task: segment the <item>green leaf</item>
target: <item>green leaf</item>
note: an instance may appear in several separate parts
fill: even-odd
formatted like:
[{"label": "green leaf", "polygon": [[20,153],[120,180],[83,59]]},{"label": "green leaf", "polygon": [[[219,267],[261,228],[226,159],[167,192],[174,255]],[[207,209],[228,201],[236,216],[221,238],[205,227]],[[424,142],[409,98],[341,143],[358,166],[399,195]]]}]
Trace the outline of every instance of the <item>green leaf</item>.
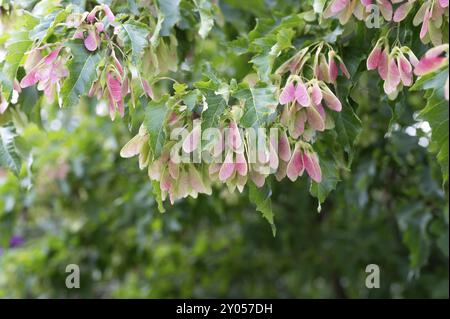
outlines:
[{"label": "green leaf", "polygon": [[30,31],[29,35],[30,39],[34,40],[45,41],[53,32],[58,24],[66,20],[67,16],[68,16],[68,12],[64,10],[58,10],[53,12],[42,18],[38,24]]},{"label": "green leaf", "polygon": [[179,21],[181,16],[179,7],[180,3],[180,0],[158,0],[159,9],[165,18],[162,22],[160,34],[162,36],[168,36],[171,30],[175,24]]},{"label": "green leaf", "polygon": [[196,1],[198,12],[199,10],[200,18],[200,27],[198,33],[204,40],[212,28],[214,24],[214,16],[213,14],[211,2],[206,0],[200,0]]},{"label": "green leaf", "polygon": [[410,267],[413,272],[412,275],[417,275],[421,267],[425,266],[427,263],[429,258],[431,245],[431,239],[427,230],[429,224],[433,217],[433,216],[421,202],[403,204],[399,211],[394,215],[396,216],[398,225],[402,233],[402,238],[410,253],[409,260],[410,258]]},{"label": "green leaf", "polygon": [[12,91],[12,84],[17,75],[17,72],[21,63],[24,58],[26,52],[30,49],[33,42],[29,38],[28,31],[22,31],[18,32],[13,32],[11,36],[6,43],[7,54],[5,58],[5,62],[3,72],[6,79],[3,83],[3,94],[6,100],[8,100]]},{"label": "green leaf", "polygon": [[274,217],[272,209],[271,198],[270,199],[272,192],[268,180],[267,180],[263,187],[259,188],[252,182],[249,183],[249,201],[256,205],[257,211],[261,212],[263,216],[269,223],[272,229],[273,236],[275,237],[276,233],[276,227],[274,223]]},{"label": "green leaf", "polygon": [[318,199],[320,204],[324,202],[330,192],[336,188],[338,182],[340,181],[338,168],[333,161],[326,160],[320,160],[320,165],[322,172],[322,179],[321,183],[317,183],[311,180],[310,194]]},{"label": "green leaf", "polygon": [[275,60],[275,56],[268,53],[270,52],[266,51],[264,53],[258,54],[253,57],[250,61],[253,65],[259,77],[262,81],[267,82],[269,81],[269,77]]},{"label": "green leaf", "polygon": [[97,75],[96,70],[97,65],[101,59],[101,55],[98,51],[94,53],[89,53],[81,40],[75,40],[66,44],[71,49],[72,58],[68,63],[68,69],[70,73],[68,78],[66,78],[61,89],[62,105],[69,107],[77,105],[81,96],[87,94]]},{"label": "green leaf", "polygon": [[132,63],[136,64],[139,62],[144,50],[148,45],[147,37],[149,33],[149,28],[145,24],[132,20],[130,20],[125,23],[121,25],[118,36],[124,44],[127,52],[131,50]]},{"label": "green leaf", "polygon": [[358,136],[361,133],[362,129],[361,121],[355,113],[351,105],[347,104],[342,106],[342,112],[329,112],[332,114],[335,124],[335,128],[337,136],[337,140],[339,144],[343,147],[344,151],[349,155],[349,165],[352,161],[353,157],[353,148]]},{"label": "green leaf", "polygon": [[15,147],[14,140],[16,135],[14,127],[11,125],[9,125],[4,127],[0,127],[0,167],[4,167],[9,169],[17,176],[19,175],[21,167],[21,160],[17,152]]},{"label": "green leaf", "polygon": [[268,86],[266,87],[257,87],[255,88],[249,87],[241,89],[235,93],[234,97],[244,101],[244,112],[240,123],[245,127],[251,127],[262,126],[267,123],[269,116],[270,115],[275,112],[278,102],[275,97],[276,86]]},{"label": "green leaf", "polygon": [[167,116],[169,112],[168,101],[168,96],[165,96],[158,101],[153,100],[149,103],[145,97],[141,98],[141,104],[144,109],[145,113],[144,125],[149,133],[149,139],[150,151],[154,157],[158,157],[161,153],[164,145],[165,140],[165,136],[164,125],[166,121]]},{"label": "green leaf", "polygon": [[195,89],[195,90],[190,91],[182,97],[184,103],[187,107],[189,111],[193,111],[195,106],[196,106],[198,97],[199,95],[199,90]]},{"label": "green leaf", "polygon": [[448,68],[447,68],[440,71],[432,73],[430,73],[420,77],[414,84],[410,89],[410,91],[424,90],[431,89],[443,89],[445,84],[445,82],[448,77]]},{"label": "green leaf", "polygon": [[432,95],[430,96],[424,109],[419,113],[419,117],[430,124],[432,131],[431,142],[430,149],[437,154],[437,158],[442,170],[444,184],[448,179],[449,146],[449,109],[448,102],[434,90]]},{"label": "green leaf", "polygon": [[159,181],[153,180],[151,181],[152,187],[152,191],[158,206],[158,209],[160,213],[164,213],[165,211],[164,205],[163,204],[161,192],[160,185]]},{"label": "green leaf", "polygon": [[314,0],[313,3],[313,9],[315,13],[321,14],[323,12],[326,1],[327,0]]},{"label": "green leaf", "polygon": [[223,113],[227,105],[225,99],[220,95],[216,95],[213,90],[207,90],[205,97],[208,107],[202,114],[202,130],[212,127],[217,127],[218,121],[220,117]]}]

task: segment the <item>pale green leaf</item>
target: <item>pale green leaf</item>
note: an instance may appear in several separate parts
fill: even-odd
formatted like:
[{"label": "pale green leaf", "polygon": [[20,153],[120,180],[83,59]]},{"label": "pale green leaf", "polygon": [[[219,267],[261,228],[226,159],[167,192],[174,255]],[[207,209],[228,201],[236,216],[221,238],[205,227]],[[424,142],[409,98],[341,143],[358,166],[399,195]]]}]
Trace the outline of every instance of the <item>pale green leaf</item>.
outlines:
[{"label": "pale green leaf", "polygon": [[207,90],[205,96],[206,102],[208,107],[202,114],[202,129],[204,130],[211,127],[216,127],[219,119],[222,115],[227,105],[226,101],[224,99],[221,95],[216,95],[213,90]]},{"label": "pale green leaf", "polygon": [[121,25],[119,32],[119,37],[124,44],[127,52],[131,50],[131,57],[134,64],[138,63],[143,53],[144,49],[148,46],[148,42],[147,38],[149,34],[149,28],[145,24],[132,20],[130,20]]},{"label": "pale green leaf", "polygon": [[164,19],[162,22],[160,34],[162,36],[168,36],[171,30],[175,24],[179,22],[180,18],[180,10],[179,6],[180,4],[180,0],[158,0],[159,9],[164,17]]},{"label": "pale green leaf", "polygon": [[239,99],[244,101],[244,111],[241,120],[241,125],[244,127],[248,127],[263,126],[268,120],[270,115],[275,112],[278,102],[275,96],[276,87],[272,86],[266,87],[254,87],[256,88],[249,87],[240,89],[234,96]]},{"label": "pale green leaf", "polygon": [[17,72],[21,64],[27,51],[30,49],[33,42],[29,38],[28,31],[22,31],[18,32],[14,32],[11,36],[6,43],[7,54],[5,58],[5,62],[3,70],[3,73],[6,81],[3,82],[3,92],[4,98],[8,100],[12,91],[12,84],[17,75]]}]

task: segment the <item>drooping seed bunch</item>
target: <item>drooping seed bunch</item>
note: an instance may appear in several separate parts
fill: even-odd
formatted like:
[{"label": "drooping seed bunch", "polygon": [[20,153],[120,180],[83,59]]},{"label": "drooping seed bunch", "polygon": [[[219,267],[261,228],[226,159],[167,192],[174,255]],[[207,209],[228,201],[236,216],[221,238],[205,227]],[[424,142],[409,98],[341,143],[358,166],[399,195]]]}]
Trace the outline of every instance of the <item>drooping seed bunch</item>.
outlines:
[{"label": "drooping seed bunch", "polygon": [[427,73],[433,72],[442,67],[448,60],[448,44],[441,45],[432,49],[419,61],[415,55],[409,47],[396,45],[390,48],[388,39],[382,36],[377,42],[369,55],[366,63],[368,71],[377,69],[380,76],[384,82],[383,89],[390,99],[395,99],[404,86],[408,87],[413,84],[413,75],[421,76]]},{"label": "drooping seed bunch", "polygon": [[[132,86],[143,88],[141,92],[153,98],[153,92],[147,80],[142,77],[135,66],[124,61],[126,57],[121,49],[122,44],[117,40],[118,26],[115,22],[115,16],[107,5],[102,4],[95,7],[91,12],[73,13],[68,16],[64,24],[69,30],[75,28],[72,39],[82,39],[85,49],[92,52],[101,50],[103,42],[105,43],[102,60],[96,66],[96,79],[92,84],[87,95],[108,101],[110,117],[114,121],[116,110],[122,118],[125,112],[125,98],[129,95],[133,95]],[[64,49],[68,43],[64,42],[55,43],[56,48],[43,57],[43,53],[47,53],[52,45],[47,44],[39,47],[39,44],[28,52],[27,58],[24,67],[27,75],[20,81],[20,87],[24,88],[38,83],[38,90],[43,90],[49,98],[53,97],[55,90],[59,94],[62,80],[70,74],[65,65],[71,55],[78,54]]]},{"label": "drooping seed bunch", "polygon": [[[280,95],[279,101],[284,107],[281,114],[280,121],[288,130],[290,136],[294,139],[301,138],[306,141],[310,141],[315,131],[323,131],[328,127],[332,127],[331,118],[329,118],[323,105],[336,112],[340,112],[342,108],[342,104],[330,88],[329,85],[335,85],[339,72],[347,78],[351,77],[341,57],[330,47],[322,42],[308,47],[302,50],[287,61],[277,70],[278,74],[289,74],[286,80],[286,83]],[[309,69],[313,70],[312,74]]]},{"label": "drooping seed bunch", "polygon": [[326,8],[323,14],[324,18],[337,17],[341,24],[346,24],[353,15],[359,20],[364,20],[376,18],[378,19],[382,17],[385,21],[398,23],[406,19],[406,18],[415,7],[419,8],[414,15],[413,24],[415,26],[421,25],[420,38],[424,43],[432,42],[435,46],[442,44],[442,36],[443,32],[442,27],[445,26],[445,18],[448,17],[448,0],[424,0],[420,6],[415,4],[422,2],[417,0],[332,0]]},{"label": "drooping seed bunch", "polygon": [[280,112],[273,122],[268,126],[258,128],[241,126],[242,115],[245,111],[240,103],[226,108],[213,131],[202,131],[202,111],[194,112],[188,109],[181,100],[166,106],[171,108],[164,124],[164,130],[167,136],[175,136],[175,140],[167,138],[159,155],[154,156],[148,146],[149,135],[144,128],[122,149],[121,156],[128,157],[139,155],[140,168],[147,166],[150,179],[159,183],[159,190],[163,199],[168,197],[171,202],[187,196],[197,197],[199,193],[211,194],[213,183],[226,184],[229,190],[242,192],[246,184],[251,181],[256,187],[262,187],[272,173],[279,182],[286,177],[293,181],[306,172],[313,181],[319,184],[322,180],[322,173],[319,162],[319,158],[312,145],[317,134],[334,126],[332,117],[327,114],[328,109],[339,113],[343,105],[334,92],[339,76],[351,77],[342,59],[333,48],[324,42],[318,42],[300,50],[280,66],[275,73],[281,78],[285,78],[283,87],[279,95]]},{"label": "drooping seed bunch", "polygon": [[395,99],[403,86],[411,86],[413,82],[413,67],[417,65],[418,59],[409,47],[396,45],[390,48],[388,39],[385,37],[381,37],[377,42],[375,46],[369,55],[367,61],[367,70],[373,70],[377,69],[380,76],[384,81],[384,90],[390,99]]},{"label": "drooping seed bunch", "polygon": [[68,76],[68,71],[65,65],[67,57],[60,55],[62,47],[59,45],[44,56],[43,53],[49,50],[49,46],[44,46],[32,49],[29,54],[24,66],[26,74],[20,82],[20,87],[25,88],[37,84],[37,89],[44,92],[47,97],[52,97],[55,91],[59,93],[61,81],[63,78]]},{"label": "drooping seed bunch", "polygon": [[[71,14],[67,19],[66,23],[69,28],[77,28],[72,38],[78,39],[82,39],[87,50],[92,51],[96,51],[100,46],[102,36],[108,40],[109,36],[105,29],[115,21],[115,17],[108,5],[103,4],[95,7],[91,12],[77,13]],[[104,23],[102,17],[102,16],[107,17]]]}]

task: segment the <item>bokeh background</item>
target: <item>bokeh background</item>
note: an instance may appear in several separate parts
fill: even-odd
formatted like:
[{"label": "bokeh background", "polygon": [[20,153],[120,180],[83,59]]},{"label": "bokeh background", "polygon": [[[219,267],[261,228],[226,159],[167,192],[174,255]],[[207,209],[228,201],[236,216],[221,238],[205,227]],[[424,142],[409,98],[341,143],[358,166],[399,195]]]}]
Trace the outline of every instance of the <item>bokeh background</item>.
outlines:
[{"label": "bokeh background", "polygon": [[[55,104],[43,104],[20,123],[20,116],[15,117],[15,125],[19,135],[15,145],[28,155],[19,178],[0,167],[0,298],[176,298],[224,297],[232,298],[449,298],[449,228],[448,185],[443,185],[441,172],[434,155],[429,152],[430,129],[428,123],[417,121],[416,115],[425,103],[420,93],[402,96],[396,104],[386,102],[376,74],[362,72],[351,95],[364,128],[357,141],[351,171],[344,171],[342,179],[318,212],[318,201],[309,195],[309,183],[305,177],[295,182],[272,183],[272,201],[278,235],[273,237],[270,226],[249,202],[247,194],[230,193],[220,185],[216,185],[213,196],[201,196],[166,205],[166,214],[158,213],[146,172],[139,170],[137,159],[121,159],[119,150],[136,132],[139,127],[120,120],[111,122],[103,104],[84,99],[77,108],[60,110]],[[195,45],[193,55],[199,58],[192,63],[200,65],[207,61],[230,77],[241,79],[251,70],[247,56],[238,56],[222,50],[220,39],[228,40],[253,28],[255,16],[267,14],[271,7],[247,6],[245,1],[223,1],[222,9],[226,23],[222,30],[214,30],[214,38]],[[81,271],[81,289],[67,289],[65,268],[69,264],[78,264]],[[378,264],[381,271],[380,289],[367,289],[365,268],[369,264]],[[193,65],[191,70],[181,70],[172,76],[190,83],[201,76],[201,68]],[[371,42],[362,40],[357,49],[347,48],[347,52],[369,52]],[[292,1],[285,1],[287,11],[300,10]],[[26,97],[33,98],[35,88],[27,88]],[[29,120],[33,115],[39,118],[39,124]],[[188,50],[181,41],[178,51]]]}]

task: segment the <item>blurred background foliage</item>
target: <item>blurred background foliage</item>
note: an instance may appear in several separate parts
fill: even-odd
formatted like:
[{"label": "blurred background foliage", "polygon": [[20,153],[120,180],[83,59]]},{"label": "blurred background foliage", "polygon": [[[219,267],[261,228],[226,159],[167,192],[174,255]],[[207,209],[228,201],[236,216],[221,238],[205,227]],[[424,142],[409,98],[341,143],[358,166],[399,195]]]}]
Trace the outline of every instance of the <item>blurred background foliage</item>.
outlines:
[{"label": "blurred background foliage", "polygon": [[[449,227],[448,184],[443,185],[441,172],[434,155],[429,152],[430,127],[416,118],[425,103],[421,92],[402,95],[396,102],[387,102],[376,74],[360,70],[376,32],[348,25],[344,28],[336,27],[337,33],[355,32],[352,43],[339,43],[352,72],[361,71],[352,79],[351,102],[362,123],[362,130],[356,142],[351,172],[342,167],[341,180],[318,211],[318,201],[309,195],[309,184],[304,178],[295,182],[272,183],[272,202],[278,233],[274,238],[269,226],[244,194],[230,194],[218,184],[213,195],[179,201],[173,206],[166,205],[166,214],[159,213],[152,195],[151,185],[145,173],[139,170],[136,158],[129,160],[120,158],[119,149],[137,132],[137,126],[120,121],[111,122],[103,105],[84,98],[77,108],[60,109],[56,106],[41,103],[37,112],[28,112],[22,124],[18,115],[13,118],[18,135],[15,146],[26,156],[19,177],[0,167],[0,298],[94,297],[145,298],[199,297],[355,298],[448,298]],[[196,57],[188,67],[169,74],[189,84],[201,77],[201,65],[207,61],[224,76],[240,79],[250,72],[249,54],[238,55],[225,44],[254,28],[255,17],[298,12],[301,5],[296,1],[255,0],[247,1],[220,1],[223,26],[214,27],[209,38],[189,47],[189,33],[177,28],[178,56],[184,56],[187,49]],[[365,286],[366,266],[373,263],[379,265],[381,272],[381,288],[368,290]],[[81,288],[69,290],[65,285],[67,264],[79,264],[81,272]],[[32,116],[39,117],[38,125],[28,121]],[[25,96],[34,96],[31,87]]]}]

